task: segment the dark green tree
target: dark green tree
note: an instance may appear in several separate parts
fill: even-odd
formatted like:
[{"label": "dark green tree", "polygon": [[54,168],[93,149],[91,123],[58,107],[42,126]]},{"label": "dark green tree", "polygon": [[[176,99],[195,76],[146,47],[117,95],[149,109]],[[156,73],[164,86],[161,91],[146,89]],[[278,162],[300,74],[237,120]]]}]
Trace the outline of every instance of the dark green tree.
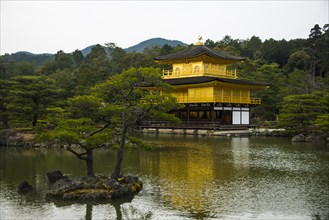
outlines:
[{"label": "dark green tree", "polygon": [[[173,115],[167,112],[172,109],[181,107],[172,96],[166,95],[160,95],[159,90],[166,90],[170,89],[170,86],[164,83],[161,78],[161,73],[160,69],[148,68],[130,68],[130,69],[115,75],[103,83],[97,85],[95,88],[96,93],[102,100],[103,105],[108,109],[111,109],[112,118],[115,119],[115,128],[119,134],[119,149],[116,164],[111,178],[117,178],[121,176],[121,166],[123,159],[123,153],[126,142],[128,130],[136,127],[140,124],[141,120],[147,117],[164,118],[170,120],[177,121],[178,119]],[[142,85],[152,85],[155,90],[151,91],[143,88]]]},{"label": "dark green tree", "polygon": [[309,94],[313,92],[313,88],[312,81],[310,74],[304,71],[299,69],[295,69],[293,72],[289,73],[288,77],[285,80],[285,84],[280,90],[283,96]]},{"label": "dark green tree", "polygon": [[311,60],[310,56],[304,51],[297,51],[293,53],[289,56],[289,57],[287,65],[285,67],[286,71],[289,72],[295,71],[294,70],[295,68],[301,70],[306,71],[308,72],[310,68]]},{"label": "dark green tree", "polygon": [[[68,107],[66,110],[66,115],[63,120],[60,121],[54,130],[40,134],[38,138],[44,141],[53,141],[55,140],[67,145],[67,150],[72,153],[81,160],[85,161],[86,165],[87,176],[94,178],[95,174],[93,156],[93,151],[97,148],[105,145],[103,144],[110,142],[112,133],[112,129],[110,127],[111,123],[109,115],[104,116],[103,113],[108,112],[104,110],[104,106],[99,98],[92,95],[83,95],[81,96],[76,96],[68,100]],[[79,149],[72,147],[77,145]]]},{"label": "dark green tree", "polygon": [[323,111],[318,116],[317,114],[316,122],[315,120],[316,125],[323,133],[327,135],[328,138],[329,134],[329,93],[327,89],[327,92],[324,92],[323,96],[320,100],[320,103],[323,107]]},{"label": "dark green tree", "polygon": [[307,48],[305,48],[305,50],[309,55],[311,59],[310,72],[311,73],[314,85],[315,85],[315,80],[317,75],[318,76],[323,77],[329,74],[329,66],[328,62],[329,56],[328,52],[329,42],[329,26],[328,24],[324,25],[323,29],[322,30],[318,24],[316,24],[311,30],[311,32],[308,39],[307,40]]},{"label": "dark green tree", "polygon": [[0,79],[0,123],[1,121],[0,126],[2,128],[9,128],[8,109],[9,100],[8,95],[9,97],[9,92],[10,84],[8,80],[6,80]]},{"label": "dark green tree", "polygon": [[124,60],[127,53],[121,48],[119,47],[114,43],[107,43],[106,45],[110,53],[111,58],[110,59],[111,70],[111,74],[116,73],[120,73],[126,68],[127,68],[124,63]]},{"label": "dark green tree", "polygon": [[252,59],[261,59],[262,57],[262,42],[260,38],[256,36],[252,36],[249,40],[243,41],[241,43],[241,56],[248,57]]},{"label": "dark green tree", "polygon": [[64,102],[67,98],[73,97],[75,94],[76,89],[77,85],[77,80],[75,75],[73,71],[69,69],[66,69],[62,70],[58,69],[53,73],[49,75],[49,78],[53,79],[55,82],[55,86],[63,90],[62,91],[62,92],[58,98]]},{"label": "dark green tree", "polygon": [[318,124],[321,124],[321,116],[328,114],[328,107],[323,100],[327,97],[326,93],[322,92],[315,92],[311,94],[293,95],[289,96],[285,96],[282,106],[280,110],[279,119],[279,125],[289,131],[293,133],[312,133],[318,130],[316,126],[316,120],[319,119]]},{"label": "dark green tree", "polygon": [[75,67],[77,67],[81,65],[84,60],[84,57],[81,51],[80,50],[76,50],[72,53],[73,65]]},{"label": "dark green tree", "polygon": [[11,82],[9,96],[10,102],[8,105],[8,112],[15,118],[20,118],[26,121],[32,121],[32,127],[36,126],[37,123],[40,116],[44,115],[47,111],[47,107],[51,105],[59,94],[61,90],[55,86],[55,81],[45,76],[16,76],[11,79]]},{"label": "dark green tree", "polygon": [[74,71],[75,75],[79,87],[80,93],[84,93],[86,92],[86,88],[94,85],[98,82],[102,80],[104,80],[111,75],[110,61],[104,48],[100,45],[95,45],[92,49],[90,53],[88,54],[83,62],[75,72]]}]

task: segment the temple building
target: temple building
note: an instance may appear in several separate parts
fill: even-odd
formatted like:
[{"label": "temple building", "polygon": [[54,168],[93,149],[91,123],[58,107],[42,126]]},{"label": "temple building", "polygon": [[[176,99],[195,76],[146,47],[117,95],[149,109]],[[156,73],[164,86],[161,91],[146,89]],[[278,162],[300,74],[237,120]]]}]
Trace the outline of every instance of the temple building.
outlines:
[{"label": "temple building", "polygon": [[213,50],[205,46],[200,42],[182,51],[167,55],[156,57],[155,60],[160,63],[171,67],[171,69],[163,69],[163,81],[173,86],[173,90],[170,91],[171,95],[175,96],[178,102],[184,104],[185,108],[172,112],[183,121],[180,125],[173,125],[169,123],[150,121],[143,126],[151,127],[172,127],[203,129],[214,129],[247,128],[250,126],[250,107],[261,104],[261,98],[251,97],[251,90],[264,89],[271,85],[268,83],[254,82],[243,80],[239,80],[235,69],[231,69],[229,65],[241,62],[246,58],[223,54]]}]

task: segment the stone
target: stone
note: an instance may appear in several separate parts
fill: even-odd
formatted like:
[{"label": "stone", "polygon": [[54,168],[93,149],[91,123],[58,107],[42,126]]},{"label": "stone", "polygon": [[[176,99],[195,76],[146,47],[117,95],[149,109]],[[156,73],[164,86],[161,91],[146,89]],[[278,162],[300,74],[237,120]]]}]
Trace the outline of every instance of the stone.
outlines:
[{"label": "stone", "polygon": [[18,185],[17,189],[18,193],[23,194],[25,194],[32,190],[33,188],[28,182],[24,181]]},{"label": "stone", "polygon": [[63,173],[59,170],[54,170],[56,171],[49,172],[47,173],[47,177],[50,184],[54,184],[56,182],[61,179],[66,179],[67,177],[63,175]]},{"label": "stone", "polygon": [[305,138],[305,142],[318,143],[324,143],[325,141],[325,136],[321,135],[315,135],[309,134],[311,135],[307,135]]},{"label": "stone", "polygon": [[298,134],[300,135],[297,135],[292,138],[292,142],[305,142],[305,136],[302,134]]}]

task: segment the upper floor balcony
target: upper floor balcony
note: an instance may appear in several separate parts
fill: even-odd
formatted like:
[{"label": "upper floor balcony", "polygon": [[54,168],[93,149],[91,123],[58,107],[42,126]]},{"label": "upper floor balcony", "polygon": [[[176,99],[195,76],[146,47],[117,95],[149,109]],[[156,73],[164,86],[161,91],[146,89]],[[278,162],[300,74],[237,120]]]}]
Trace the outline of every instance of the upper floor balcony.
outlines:
[{"label": "upper floor balcony", "polygon": [[195,103],[222,103],[241,104],[252,104],[257,105],[261,104],[261,99],[259,98],[242,97],[234,96],[206,96],[200,97],[176,96],[178,102],[182,104]]},{"label": "upper floor balcony", "polygon": [[163,78],[166,79],[176,78],[185,77],[206,76],[220,77],[225,78],[236,79],[237,77],[236,70],[226,70],[226,68],[217,66],[218,67],[210,67],[206,65],[201,65],[203,66],[196,66],[193,68],[178,68],[178,67],[173,70],[163,70]]}]

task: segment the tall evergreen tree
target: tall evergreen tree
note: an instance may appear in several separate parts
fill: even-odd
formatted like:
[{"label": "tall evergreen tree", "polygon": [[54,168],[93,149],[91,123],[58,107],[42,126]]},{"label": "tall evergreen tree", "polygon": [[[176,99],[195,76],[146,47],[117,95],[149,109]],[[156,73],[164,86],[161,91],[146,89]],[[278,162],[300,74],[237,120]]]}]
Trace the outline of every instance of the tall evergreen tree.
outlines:
[{"label": "tall evergreen tree", "polygon": [[31,121],[33,128],[37,124],[39,117],[47,113],[47,107],[56,100],[56,96],[62,91],[55,86],[55,81],[45,76],[17,76],[12,78],[9,96],[10,100],[10,104],[8,104],[8,112],[15,118],[19,117],[25,121]]}]

